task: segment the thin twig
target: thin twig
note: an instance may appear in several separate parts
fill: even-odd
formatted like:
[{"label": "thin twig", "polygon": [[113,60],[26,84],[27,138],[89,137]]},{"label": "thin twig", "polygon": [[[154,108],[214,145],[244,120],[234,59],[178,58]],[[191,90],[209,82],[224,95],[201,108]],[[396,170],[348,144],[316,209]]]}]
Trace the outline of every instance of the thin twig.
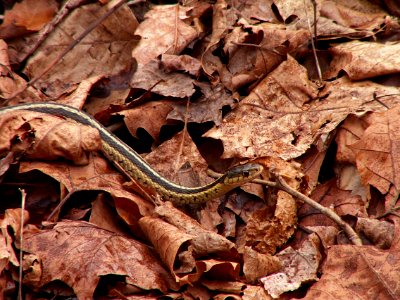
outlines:
[{"label": "thin twig", "polygon": [[21,196],[21,211],[20,232],[20,243],[19,264],[19,280],[18,295],[18,299],[23,299],[22,296],[22,286],[23,266],[23,232],[25,220],[24,219],[24,215],[26,199],[26,194],[24,190],[20,188]]},{"label": "thin twig", "polygon": [[68,0],[62,7],[58,12],[54,18],[44,27],[40,30],[38,39],[31,45],[27,45],[30,47],[23,57],[22,55],[20,62],[22,62],[27,59],[30,55],[36,51],[39,47],[46,39],[49,35],[56,27],[60,22],[64,20],[66,16],[70,13],[70,11],[81,5],[86,0]]},{"label": "thin twig", "polygon": [[184,144],[186,136],[187,129],[187,125],[189,116],[190,103],[190,99],[187,100],[186,109],[184,123],[184,128],[183,128],[181,141],[178,152],[178,156],[175,163],[174,170],[175,173],[174,176],[177,174],[180,166],[180,159],[182,155],[183,151]]},{"label": "thin twig", "polygon": [[323,206],[317,202],[294,189],[289,186],[282,177],[278,176],[277,179],[277,187],[282,190],[286,192],[296,198],[311,206],[319,211],[323,214],[328,217],[339,225],[345,233],[351,242],[355,245],[362,245],[362,242],[360,238],[357,234],[349,224],[345,222],[332,210]]},{"label": "thin twig", "polygon": [[318,58],[316,51],[316,48],[314,42],[314,38],[317,39],[317,27],[316,12],[317,6],[315,1],[312,1],[313,5],[314,15],[314,33],[313,35],[312,30],[305,3],[304,2],[305,11],[307,22],[311,36],[311,41],[312,49],[315,61],[317,71],[320,83],[321,85],[322,83],[322,74]]}]

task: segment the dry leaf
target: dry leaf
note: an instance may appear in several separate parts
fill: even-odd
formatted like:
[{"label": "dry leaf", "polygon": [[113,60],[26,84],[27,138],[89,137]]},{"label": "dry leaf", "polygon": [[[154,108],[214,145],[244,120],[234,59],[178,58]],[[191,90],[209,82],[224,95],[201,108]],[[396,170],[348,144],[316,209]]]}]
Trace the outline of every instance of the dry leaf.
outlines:
[{"label": "dry leaf", "polygon": [[385,221],[380,221],[375,219],[363,218],[358,218],[357,222],[356,227],[357,232],[362,233],[377,247],[381,249],[388,249],[392,244],[394,236],[394,226],[392,223]]},{"label": "dry leaf", "polygon": [[245,247],[245,251],[243,257],[244,262],[243,269],[244,274],[248,282],[254,282],[259,278],[278,271],[281,267],[280,260],[276,257],[272,256],[268,254],[262,254],[257,252],[253,250],[249,247]]},{"label": "dry leaf", "polygon": [[227,106],[231,107],[234,103],[233,97],[227,93],[223,86],[219,84],[212,86],[209,84],[201,82],[194,82],[195,86],[199,88],[203,95],[194,102],[190,102],[189,105],[185,104],[175,104],[173,110],[168,115],[168,119],[178,120],[183,121],[201,123],[212,121],[217,125],[220,125],[222,121],[222,109]]},{"label": "dry leaf", "polygon": [[200,61],[188,55],[180,55],[166,54],[167,53],[161,55],[161,61],[165,69],[170,72],[173,71],[184,71],[196,77],[200,75],[201,70],[201,66]]},{"label": "dry leaf", "polygon": [[[143,104],[139,107],[123,111],[118,114],[124,115],[124,121],[131,135],[136,137],[136,135],[138,128],[143,128],[152,136],[155,141],[159,141],[159,134],[162,126],[167,124],[167,121],[166,121],[168,113],[173,109],[172,103],[168,101],[154,101]],[[146,118],[143,117],[145,114]]]},{"label": "dry leaf", "polygon": [[77,164],[88,164],[88,153],[101,149],[101,141],[97,130],[89,126],[79,125],[76,122],[47,114],[25,111],[17,111],[1,115],[0,122],[0,126],[2,129],[2,135],[0,138],[0,152],[3,152],[18,148],[22,146],[21,150],[27,158],[34,159],[54,160],[61,157],[71,160]]},{"label": "dry leaf", "polygon": [[54,17],[59,5],[56,0],[24,0],[16,3],[11,10],[5,10],[3,22],[0,26],[0,39],[8,39],[34,31],[38,31]]},{"label": "dry leaf", "polygon": [[133,284],[143,290],[155,289],[165,291],[170,288],[177,288],[169,274],[165,271],[149,248],[138,242],[107,231],[85,222],[76,222],[66,221],[59,223],[52,229],[31,232],[25,231],[23,250],[30,253],[35,253],[41,260],[43,272],[40,282],[33,287],[37,288],[55,280],[60,280],[69,285],[80,299],[91,299],[101,276],[115,274],[126,276],[126,283]]},{"label": "dry leaf", "polygon": [[178,184],[189,187],[194,187],[203,185],[213,181],[206,173],[208,165],[202,157],[199,151],[187,132],[182,132],[162,144],[155,150],[146,156],[146,161],[158,172],[168,179]]},{"label": "dry leaf", "polygon": [[196,38],[198,33],[195,28],[185,23],[188,18],[186,14],[190,7],[185,7],[178,5],[155,5],[146,13],[144,21],[140,23],[135,33],[141,37],[141,39],[137,46],[132,50],[132,55],[138,62],[139,66],[143,66],[146,65],[161,54],[178,54],[184,49]]},{"label": "dry leaf", "polygon": [[400,49],[400,45],[396,43],[385,44],[374,42],[351,41],[351,42],[341,44],[331,48],[330,51],[334,59],[333,59],[329,73],[323,75],[328,78],[335,77],[341,70],[345,71],[351,80],[359,80],[396,73],[400,71],[399,65],[400,61],[397,55]]},{"label": "dry leaf", "polygon": [[357,168],[360,174],[363,183],[373,185],[383,194],[387,193],[391,184],[393,184],[397,190],[400,190],[400,146],[399,141],[400,125],[399,119],[400,111],[400,106],[397,106],[383,113],[374,113],[371,117],[370,121],[371,125],[366,129],[360,140],[350,146],[356,157]]},{"label": "dry leaf", "polygon": [[[350,215],[358,217],[367,217],[367,203],[362,200],[360,196],[354,195],[349,191],[342,190],[337,187],[334,179],[318,186],[311,195],[311,198],[325,207],[327,207],[335,211],[340,216]],[[317,209],[313,208],[306,204],[304,204],[299,211],[298,214],[302,226],[317,226],[321,225],[330,226],[338,226],[335,222],[326,216],[320,213]]]},{"label": "dry leaf", "polygon": [[320,93],[320,97],[327,97],[322,101],[315,101],[318,92],[316,86],[308,80],[304,69],[290,57],[289,59],[268,75],[240,104],[238,108],[227,116],[221,126],[211,129],[204,136],[223,140],[224,150],[223,158],[234,157],[244,158],[266,156],[277,156],[286,160],[297,157],[305,153],[319,138],[323,139],[350,113],[362,114],[370,110],[382,111],[386,108],[379,103],[372,101],[375,95],[394,95],[383,100],[388,105],[394,105],[400,101],[400,97],[396,96],[399,92],[397,88],[386,87],[369,82],[351,83],[345,79],[338,80],[326,85],[325,89]]},{"label": "dry leaf", "polygon": [[317,273],[322,256],[319,250],[320,242],[316,234],[312,234],[303,244],[300,249],[296,250],[290,247],[287,248],[276,255],[280,260],[282,264],[282,268],[280,272],[261,279],[261,281],[264,285],[264,287],[273,298],[276,298],[284,292],[296,290],[301,284],[318,280]]},{"label": "dry leaf", "polygon": [[138,24],[133,14],[127,6],[122,6],[87,35],[56,64],[45,75],[41,75],[66,48],[70,44],[83,32],[88,25],[96,21],[112,7],[113,3],[103,6],[97,3],[77,7],[55,30],[44,42],[41,46],[29,60],[24,71],[29,78],[41,77],[33,84],[37,89],[45,90],[47,95],[57,98],[66,92],[73,90],[78,83],[90,77],[100,75],[109,76],[118,74],[125,69],[129,69],[132,63],[131,53],[125,49],[132,49],[137,42],[133,34]]},{"label": "dry leaf", "polygon": [[192,235],[193,237],[191,244],[193,248],[193,254],[199,257],[214,253],[221,254],[225,253],[228,255],[235,246],[234,244],[222,236],[214,232],[205,229],[200,226],[200,224],[171,205],[166,204],[157,207],[154,212],[161,218],[170,224],[175,226],[186,233]]},{"label": "dry leaf", "polygon": [[297,224],[297,208],[295,200],[288,194],[280,190],[278,193],[275,213],[273,218],[266,218],[267,209],[261,209],[254,212],[249,220],[248,220],[245,233],[246,245],[251,246],[260,253],[266,253],[271,254],[275,253],[277,247],[281,246],[288,241],[288,240],[293,234]]},{"label": "dry leaf", "polygon": [[400,297],[400,292],[398,285],[400,274],[398,259],[399,252],[395,249],[391,250],[380,250],[370,246],[360,246],[342,245],[340,246],[333,246],[328,249],[327,260],[322,269],[322,276],[319,281],[311,287],[303,299],[325,299],[329,300],[338,299],[352,299],[356,298],[365,299],[396,299]]},{"label": "dry leaf", "polygon": [[137,89],[150,90],[154,93],[164,96],[169,97],[183,98],[192,96],[196,90],[193,88],[194,80],[188,75],[175,72],[173,73],[166,73],[161,67],[161,63],[155,59],[144,65],[139,64],[136,72],[132,77],[130,84],[131,87]]}]

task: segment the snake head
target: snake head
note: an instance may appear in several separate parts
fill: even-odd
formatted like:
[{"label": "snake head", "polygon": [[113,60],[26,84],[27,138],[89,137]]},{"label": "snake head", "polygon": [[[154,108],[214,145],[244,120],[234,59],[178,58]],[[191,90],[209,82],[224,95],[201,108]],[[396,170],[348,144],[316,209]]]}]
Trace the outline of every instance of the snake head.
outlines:
[{"label": "snake head", "polygon": [[223,178],[223,180],[224,184],[229,185],[239,186],[254,179],[255,178],[260,175],[263,170],[263,166],[259,164],[253,163],[249,163],[247,164],[234,167],[226,172]]}]

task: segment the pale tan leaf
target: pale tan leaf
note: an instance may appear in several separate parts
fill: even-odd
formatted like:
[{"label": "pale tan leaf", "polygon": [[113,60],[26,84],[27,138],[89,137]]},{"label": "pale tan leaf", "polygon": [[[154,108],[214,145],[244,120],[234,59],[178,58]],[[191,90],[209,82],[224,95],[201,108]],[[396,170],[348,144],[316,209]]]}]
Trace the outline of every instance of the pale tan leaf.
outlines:
[{"label": "pale tan leaf", "polygon": [[246,287],[243,291],[243,294],[242,299],[245,300],[252,300],[256,299],[261,300],[271,300],[273,299],[262,287],[258,286],[246,285]]},{"label": "pale tan leaf", "polygon": [[289,291],[293,291],[299,288],[301,284],[318,280],[317,273],[322,257],[322,256],[319,250],[320,242],[316,234],[312,234],[303,244],[300,249],[296,250],[290,247],[287,248],[276,255],[280,260],[283,266],[280,272],[263,278],[260,280],[264,285],[264,287],[273,298],[276,298],[283,293]]}]

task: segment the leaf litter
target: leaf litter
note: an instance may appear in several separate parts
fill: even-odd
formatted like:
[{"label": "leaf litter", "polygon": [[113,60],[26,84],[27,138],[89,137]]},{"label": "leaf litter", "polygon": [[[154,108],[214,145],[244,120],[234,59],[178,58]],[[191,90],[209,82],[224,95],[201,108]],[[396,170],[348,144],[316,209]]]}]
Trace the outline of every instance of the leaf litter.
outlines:
[{"label": "leaf litter", "polygon": [[143,189],[101,155],[101,142],[96,130],[56,116],[27,112],[0,114],[0,203],[1,207],[0,274],[1,298],[12,299],[20,292],[27,298],[67,296],[88,299],[99,297],[217,299],[229,297],[236,299],[345,299],[356,296],[363,299],[399,299],[397,254],[399,247],[399,175],[398,118],[400,101],[397,54],[399,12],[394,1],[385,1],[385,7],[376,1],[254,1],[241,3],[219,0],[213,4],[200,1],[169,5],[152,2],[123,4],[123,0],[92,2],[68,1],[62,6],[53,0],[7,2],[0,30],[0,91],[2,106],[45,101],[58,102],[86,110],[142,155],[163,176],[186,187],[211,183],[207,168],[223,173],[231,166],[252,160],[264,165],[263,180],[239,188],[225,196],[202,205],[175,207],[162,201],[153,191]]}]

